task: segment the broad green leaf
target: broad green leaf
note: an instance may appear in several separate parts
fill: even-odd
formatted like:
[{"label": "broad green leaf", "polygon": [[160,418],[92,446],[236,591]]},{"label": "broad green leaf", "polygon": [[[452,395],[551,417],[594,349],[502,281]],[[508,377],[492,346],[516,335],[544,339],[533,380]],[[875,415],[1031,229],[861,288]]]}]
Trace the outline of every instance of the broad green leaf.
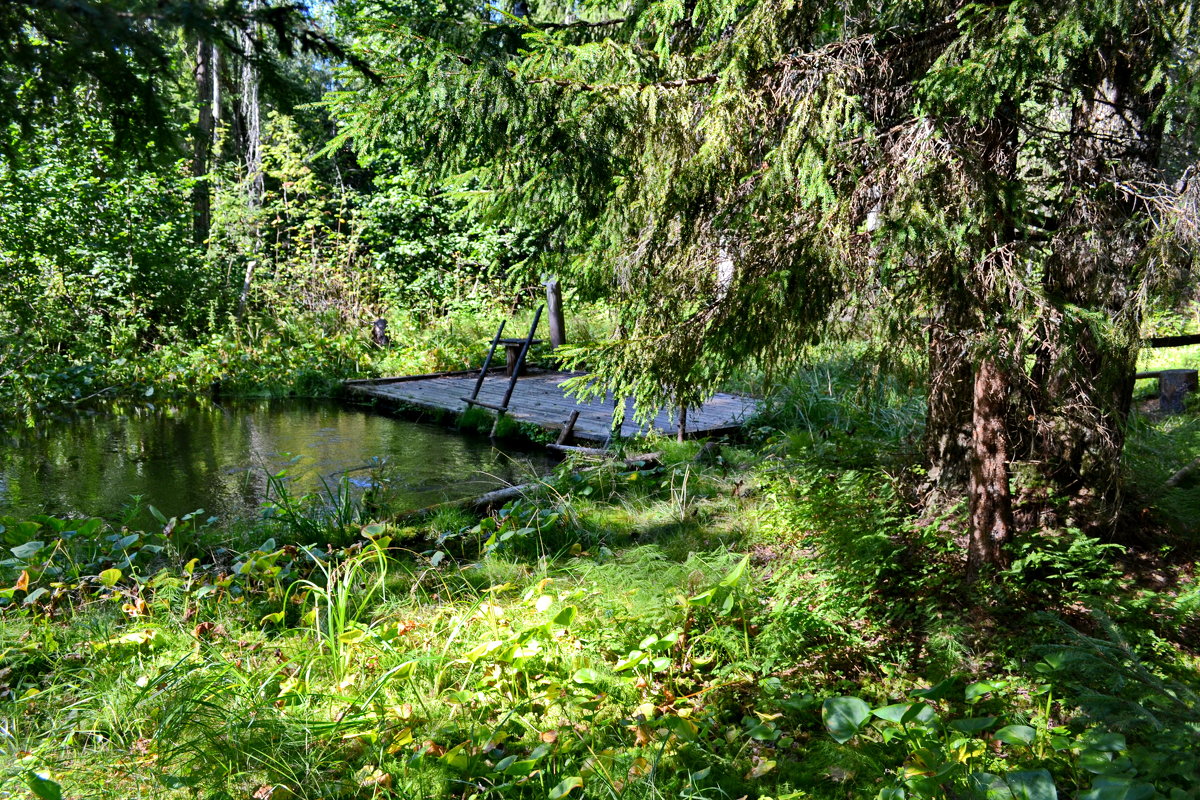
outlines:
[{"label": "broad green leaf", "polygon": [[25,780],[28,787],[39,800],[61,800],[62,792],[60,784],[51,778],[48,772],[34,771],[30,770],[26,773]]},{"label": "broad green leaf", "polygon": [[822,719],[833,738],[840,743],[848,742],[861,728],[870,717],[871,713],[870,707],[861,699],[854,697],[833,697],[825,700],[822,706]]},{"label": "broad green leaf", "polygon": [[1118,752],[1126,750],[1127,746],[1125,738],[1122,734],[1116,733],[1102,733],[1090,735],[1085,739],[1085,749],[1090,750],[1109,752]]},{"label": "broad green leaf", "polygon": [[918,697],[929,700],[940,700],[945,699],[951,695],[955,690],[958,684],[958,680],[954,678],[950,678],[939,683],[932,687],[920,690],[915,690],[910,693],[913,697]]},{"label": "broad green leaf", "polygon": [[1057,800],[1058,796],[1055,784],[1049,772],[1043,769],[1016,772],[1005,775],[1004,779],[1015,800]]},{"label": "broad green leaf", "polygon": [[968,734],[974,734],[985,730],[991,727],[997,721],[997,717],[981,717],[979,718],[966,718],[953,720],[948,723],[950,728]]},{"label": "broad green leaf", "polygon": [[648,656],[644,651],[634,650],[629,653],[626,658],[620,660],[614,667],[614,671],[621,672],[630,669],[643,661]]},{"label": "broad green leaf", "polygon": [[749,555],[745,555],[720,582],[720,586],[732,588],[738,585],[742,579],[746,571],[749,560]]},{"label": "broad green leaf", "polygon": [[901,724],[908,725],[917,722],[923,725],[927,725],[932,723],[937,720],[938,716],[931,706],[923,702],[913,703],[901,720]]},{"label": "broad green leaf", "polygon": [[879,718],[891,722],[900,723],[913,704],[909,703],[902,703],[900,704],[893,704],[873,709],[870,713]]},{"label": "broad green leaf", "polygon": [[1148,800],[1154,796],[1156,789],[1152,784],[1141,782],[1135,782],[1130,778],[1107,777],[1097,777],[1090,789],[1079,796],[1079,800]]},{"label": "broad green leaf", "polygon": [[573,682],[583,684],[594,684],[602,681],[602,676],[595,670],[588,668],[581,668],[572,675]]},{"label": "broad green leaf", "polygon": [[970,786],[974,796],[983,798],[987,800],[1012,800],[1013,795],[1004,779],[994,774],[983,772],[978,772],[970,775]]},{"label": "broad green leaf", "polygon": [[474,759],[465,748],[469,743],[465,742],[455,746],[442,755],[441,760],[450,766],[460,771],[468,771]]},{"label": "broad green leaf", "polygon": [[39,541],[29,541],[11,549],[11,551],[16,558],[23,560],[27,560],[41,550],[45,546],[43,542]]},{"label": "broad green leaf", "polygon": [[165,525],[168,520],[164,514],[153,505],[148,505],[147,508],[148,512],[161,524]]},{"label": "broad green leaf", "polygon": [[551,800],[559,800],[569,795],[574,789],[583,789],[583,779],[579,776],[571,776],[562,781],[552,789],[547,796]]},{"label": "broad green leaf", "polygon": [[23,603],[25,605],[33,605],[43,596],[49,591],[45,588],[38,588],[31,592],[24,598]]},{"label": "broad green leaf", "polygon": [[966,702],[971,703],[977,702],[988,694],[1001,689],[1008,685],[1006,681],[999,680],[997,681],[982,681],[969,684],[965,689],[964,694]]},{"label": "broad green leaf", "polygon": [[748,731],[748,736],[757,741],[772,741],[776,739],[781,735],[778,729],[773,726],[763,723],[758,723]]},{"label": "broad green leaf", "polygon": [[490,640],[482,643],[466,653],[464,657],[471,662],[475,662],[484,656],[494,651],[502,646],[505,642],[498,640]]},{"label": "broad green leaf", "polygon": [[113,587],[121,579],[123,575],[121,570],[116,568],[110,568],[99,573],[98,578],[102,585],[108,587]]},{"label": "broad green leaf", "polygon": [[576,618],[578,610],[574,605],[567,606],[558,611],[551,621],[552,625],[565,628],[570,626]]},{"label": "broad green leaf", "polygon": [[1034,728],[1024,725],[1010,725],[1002,728],[993,735],[996,740],[1012,745],[1031,745],[1036,736],[1036,732]]},{"label": "broad green leaf", "polygon": [[880,719],[899,724],[907,725],[915,721],[924,724],[931,722],[936,716],[931,707],[925,703],[898,703],[877,708],[872,710],[872,714]]},{"label": "broad green leaf", "polygon": [[504,770],[505,774],[516,776],[526,776],[531,774],[536,768],[539,760],[530,758],[513,762],[506,766]]}]

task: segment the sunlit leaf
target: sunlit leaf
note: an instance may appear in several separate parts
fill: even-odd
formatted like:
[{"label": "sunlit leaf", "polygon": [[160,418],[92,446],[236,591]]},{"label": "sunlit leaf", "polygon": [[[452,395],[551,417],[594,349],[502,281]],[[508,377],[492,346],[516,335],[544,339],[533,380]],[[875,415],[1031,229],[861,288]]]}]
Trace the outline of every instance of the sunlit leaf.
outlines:
[{"label": "sunlit leaf", "polygon": [[558,800],[567,796],[575,789],[582,789],[584,784],[581,776],[573,776],[565,779],[558,784],[551,790],[547,796],[550,800]]},{"label": "sunlit leaf", "polygon": [[1002,728],[993,734],[993,738],[1004,743],[1014,745],[1031,745],[1036,736],[1036,732],[1034,728],[1024,725],[1010,725]]},{"label": "sunlit leaf", "polygon": [[720,582],[720,586],[731,588],[736,587],[741,581],[746,571],[749,561],[749,555],[746,555],[732,568]]},{"label": "sunlit leaf", "polygon": [[829,697],[822,705],[822,719],[833,738],[840,743],[844,743],[850,740],[861,728],[871,716],[870,706],[857,697]]},{"label": "sunlit leaf", "polygon": [[31,792],[40,800],[62,800],[62,790],[60,784],[51,778],[49,772],[29,770],[25,776],[25,781]]}]

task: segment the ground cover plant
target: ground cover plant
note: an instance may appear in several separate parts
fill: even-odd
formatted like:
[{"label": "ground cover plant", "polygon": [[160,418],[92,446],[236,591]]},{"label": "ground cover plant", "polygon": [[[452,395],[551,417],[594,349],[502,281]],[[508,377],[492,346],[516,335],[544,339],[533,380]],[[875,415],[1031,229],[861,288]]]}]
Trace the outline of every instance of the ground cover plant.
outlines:
[{"label": "ground cover plant", "polygon": [[[764,402],[737,443],[624,442],[599,463],[577,456],[500,508],[405,510],[367,470],[304,497],[279,473],[261,517],[220,521],[182,507],[104,519],[0,511],[0,795],[39,797],[879,798],[1176,799],[1197,795],[1200,409],[1165,418],[1136,370],[1197,367],[1196,347],[1151,351],[1145,338],[1198,330],[1195,276],[1200,154],[1196,0],[959,2],[736,0],[422,5],[368,0],[6,0],[0,17],[0,428],[31,427],[120,398],[331,395],[345,378],[476,368],[500,320],[523,332],[553,278],[566,293],[569,345],[536,357],[591,373],[577,389],[635,399],[640,414],[697,406],[718,390],[748,390]],[[493,429],[478,408],[458,421],[462,432]],[[509,419],[495,433],[530,436]]]},{"label": "ground cover plant", "polygon": [[964,581],[955,516],[923,520],[906,509],[905,447],[911,447],[901,391],[863,402],[854,373],[834,360],[796,377],[791,395],[805,413],[782,406],[756,423],[761,440],[740,447],[637,443],[663,453],[658,464],[566,463],[534,492],[480,518],[451,506],[428,515],[396,514],[341,493],[301,499],[280,491],[269,517],[224,529],[187,514],[140,532],[97,520],[5,519],[0,650],[3,790],[40,797],[1005,797],[1192,797],[1198,716],[1195,612],[1200,591],[1168,553],[1102,542],[1070,529],[1043,530],[1017,545],[1011,566],[984,586]]}]

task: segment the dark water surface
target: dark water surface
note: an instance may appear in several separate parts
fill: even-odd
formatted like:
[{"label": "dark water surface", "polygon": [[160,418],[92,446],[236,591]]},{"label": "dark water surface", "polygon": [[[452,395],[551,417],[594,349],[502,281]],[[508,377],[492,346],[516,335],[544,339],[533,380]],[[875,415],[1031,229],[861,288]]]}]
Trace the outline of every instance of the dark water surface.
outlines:
[{"label": "dark water surface", "polygon": [[0,514],[91,515],[120,520],[136,494],[171,517],[201,509],[224,520],[257,516],[270,490],[268,476],[287,469],[288,490],[293,496],[324,491],[322,479],[334,489],[344,479],[355,492],[379,483],[403,507],[417,508],[448,499],[473,495],[550,470],[544,452],[500,451],[483,438],[467,436],[433,425],[402,420],[329,401],[277,400],[273,401],[195,402],[133,408],[115,406],[105,412],[69,420],[49,420],[32,430],[0,431]]}]

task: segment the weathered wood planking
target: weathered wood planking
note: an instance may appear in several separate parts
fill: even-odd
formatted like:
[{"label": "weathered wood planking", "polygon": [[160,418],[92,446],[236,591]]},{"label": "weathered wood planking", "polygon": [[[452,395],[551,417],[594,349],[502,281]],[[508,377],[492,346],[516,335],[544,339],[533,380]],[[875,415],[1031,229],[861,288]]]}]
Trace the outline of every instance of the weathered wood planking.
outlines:
[{"label": "weathered wood planking", "polygon": [[[517,420],[555,431],[564,425],[575,411],[580,412],[574,427],[574,436],[583,441],[603,443],[609,438],[614,407],[612,398],[596,399],[586,402],[568,396],[560,384],[583,373],[543,372],[524,376],[516,382],[507,413]],[[463,398],[472,394],[478,373],[438,375],[403,381],[391,378],[368,381],[347,382],[346,388],[351,394],[373,398],[398,405],[406,404],[428,409],[461,413],[467,408]],[[756,410],[756,402],[751,398],[719,393],[702,407],[689,409],[687,417],[687,436],[715,435],[736,430]],[[673,415],[664,410],[647,427],[633,423],[632,401],[626,401],[626,417],[619,434],[626,437],[648,432],[650,428],[662,433],[674,433],[677,423]],[[486,403],[501,405],[510,380],[502,374],[489,373],[480,390],[477,398]]]}]

